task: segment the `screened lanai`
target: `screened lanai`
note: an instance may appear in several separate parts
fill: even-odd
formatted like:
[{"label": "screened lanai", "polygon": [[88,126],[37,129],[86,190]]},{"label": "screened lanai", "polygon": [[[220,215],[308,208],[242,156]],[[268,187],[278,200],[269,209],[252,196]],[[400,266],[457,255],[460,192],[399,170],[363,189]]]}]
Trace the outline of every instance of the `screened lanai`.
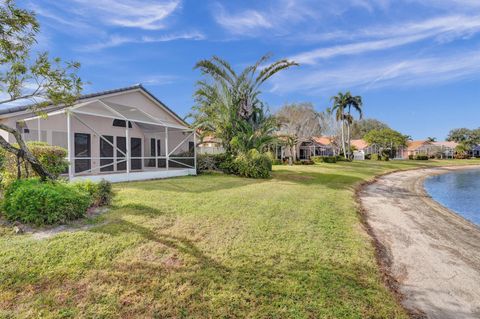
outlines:
[{"label": "screened lanai", "polygon": [[196,174],[196,137],[194,132],[191,128],[173,121],[160,118],[161,113],[154,115],[134,106],[121,104],[100,99],[96,99],[80,103],[74,106],[48,112],[46,116],[36,116],[25,119],[23,134],[27,141],[37,140],[66,148],[68,152],[69,170],[65,173],[70,180],[81,179],[120,181],[138,180]]}]

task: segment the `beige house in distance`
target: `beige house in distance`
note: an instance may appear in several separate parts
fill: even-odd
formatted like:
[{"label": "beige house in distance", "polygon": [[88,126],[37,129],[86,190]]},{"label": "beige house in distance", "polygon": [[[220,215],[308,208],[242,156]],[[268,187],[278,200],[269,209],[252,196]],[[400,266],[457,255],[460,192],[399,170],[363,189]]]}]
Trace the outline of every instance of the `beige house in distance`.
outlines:
[{"label": "beige house in distance", "polygon": [[[71,107],[52,107],[45,110],[49,117],[43,118],[31,113],[27,106],[19,106],[0,110],[0,122],[21,129],[23,137],[26,141],[41,141],[49,144],[63,147],[68,150],[69,169],[65,174],[70,180],[89,179],[96,181],[103,179],[116,182],[162,178],[196,174],[196,135],[186,122],[142,86],[136,85],[130,87],[84,95]],[[0,129],[0,134],[10,142],[15,142],[14,137]]]}]

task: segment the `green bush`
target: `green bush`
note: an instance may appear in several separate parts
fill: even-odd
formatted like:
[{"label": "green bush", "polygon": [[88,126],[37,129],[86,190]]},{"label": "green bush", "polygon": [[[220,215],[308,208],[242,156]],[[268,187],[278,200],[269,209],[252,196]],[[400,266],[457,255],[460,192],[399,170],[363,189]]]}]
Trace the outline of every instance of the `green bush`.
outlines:
[{"label": "green bush", "polygon": [[[27,146],[31,152],[39,161],[43,165],[45,169],[56,177],[68,170],[68,161],[66,160],[67,150],[61,147],[48,145],[47,143],[41,142],[26,142]],[[0,166],[0,172],[2,176],[2,183],[5,187],[7,185],[17,178],[17,158],[12,154],[2,150],[0,154],[0,158],[2,158],[3,165]],[[24,178],[35,177],[36,175],[29,164],[25,166],[24,162],[21,166],[21,176]]]},{"label": "green bush", "polygon": [[200,173],[206,171],[218,171],[222,170],[220,167],[222,162],[226,161],[227,155],[228,154],[222,153],[220,154],[201,154],[197,155],[197,172]]},{"label": "green bush", "polygon": [[381,158],[382,161],[389,161],[390,160],[389,156],[385,155],[382,155]]},{"label": "green bush", "polygon": [[414,160],[414,155],[408,155],[409,160]]},{"label": "green bush", "polygon": [[371,156],[371,160],[378,160],[376,161],[381,160],[381,156],[378,154],[372,154]]},{"label": "green bush", "polygon": [[336,156],[336,161],[337,161],[341,162],[340,161],[350,162],[353,160],[349,159],[348,159],[343,156]]},{"label": "green bush", "polygon": [[77,182],[73,183],[72,185],[79,190],[85,192],[89,194],[91,199],[91,206],[104,206],[110,204],[113,196],[112,187],[111,183],[105,180],[101,180],[100,182],[96,183],[89,180],[85,180],[87,181]]},{"label": "green bush", "polygon": [[338,158],[337,156],[326,156],[322,158],[322,161],[325,163],[336,163]]},{"label": "green bush", "polygon": [[91,204],[91,196],[85,191],[79,189],[71,184],[60,182],[42,182],[37,178],[17,180],[8,185],[5,191],[2,206],[2,211],[7,220],[40,225],[61,223],[79,218],[83,216]]},{"label": "green bush", "polygon": [[416,155],[415,158],[415,160],[429,160],[429,157],[426,155]]},{"label": "green bush", "polygon": [[236,157],[233,161],[233,169],[238,175],[251,178],[266,178],[270,177],[270,173],[272,169],[272,162],[270,157],[266,154],[259,153],[258,151],[253,149],[245,154],[241,154]]}]

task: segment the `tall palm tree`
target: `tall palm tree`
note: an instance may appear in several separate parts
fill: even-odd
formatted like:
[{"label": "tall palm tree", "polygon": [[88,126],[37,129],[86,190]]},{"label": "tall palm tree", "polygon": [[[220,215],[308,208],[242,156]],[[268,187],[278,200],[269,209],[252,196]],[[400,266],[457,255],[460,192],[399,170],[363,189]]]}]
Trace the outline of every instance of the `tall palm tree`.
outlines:
[{"label": "tall palm tree", "polygon": [[[246,67],[241,73],[237,73],[227,61],[215,56],[208,60],[201,60],[195,65],[195,69],[199,69],[205,78],[197,82],[197,89],[194,94],[195,100],[195,105],[190,115],[194,120],[194,126],[206,135],[209,134],[221,139],[227,153],[233,153],[232,140],[237,137],[233,144],[237,144],[237,148],[242,149],[251,145],[259,145],[263,144],[262,140],[269,140],[259,134],[269,135],[274,121],[270,118],[260,98],[262,84],[275,74],[290,67],[299,65],[292,61],[280,60],[264,67],[271,55],[264,55],[254,65]],[[239,142],[248,144],[242,146],[238,146]],[[222,117],[218,112],[226,112]],[[250,134],[250,138],[244,137]]]},{"label": "tall palm tree", "polygon": [[[336,117],[337,121],[341,121],[342,148],[346,159],[350,156],[351,142],[350,133],[351,129],[350,129],[354,119],[351,113],[353,109],[358,112],[361,120],[363,114],[362,109],[362,98],[359,96],[352,96],[348,90],[345,94],[341,92],[331,98],[333,102],[332,111],[336,113]],[[345,126],[347,130],[347,142],[345,136]],[[348,152],[347,150],[346,143],[348,146]]]},{"label": "tall palm tree", "polygon": [[350,134],[351,130],[351,126],[353,123],[354,119],[351,113],[352,110],[357,111],[359,115],[359,119],[362,119],[363,115],[363,113],[362,108],[363,104],[361,96],[352,96],[349,91],[346,93],[347,97],[347,120],[346,122],[347,126],[347,130],[348,152],[350,157],[351,147],[351,136]]},{"label": "tall palm tree", "polygon": [[332,97],[331,99],[333,102],[333,106],[331,107],[331,111],[336,113],[336,120],[341,122],[341,144],[344,155],[346,158],[345,136],[344,127],[345,115],[345,111],[347,104],[347,100],[345,95],[341,92],[340,91],[337,95]]}]

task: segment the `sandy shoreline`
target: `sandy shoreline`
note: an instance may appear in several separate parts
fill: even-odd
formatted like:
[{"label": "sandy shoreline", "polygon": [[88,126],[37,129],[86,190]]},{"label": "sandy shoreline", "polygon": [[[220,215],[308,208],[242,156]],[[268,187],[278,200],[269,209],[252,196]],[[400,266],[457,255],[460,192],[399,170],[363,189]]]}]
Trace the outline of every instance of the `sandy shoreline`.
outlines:
[{"label": "sandy shoreline", "polygon": [[367,225],[379,248],[380,262],[394,280],[397,290],[403,297],[403,305],[414,313],[424,314],[427,318],[480,318],[480,228],[431,199],[424,190],[423,183],[427,176],[449,172],[453,170],[479,168],[478,166],[458,167],[430,168],[398,172],[379,177],[375,182],[365,186],[358,193]]}]

